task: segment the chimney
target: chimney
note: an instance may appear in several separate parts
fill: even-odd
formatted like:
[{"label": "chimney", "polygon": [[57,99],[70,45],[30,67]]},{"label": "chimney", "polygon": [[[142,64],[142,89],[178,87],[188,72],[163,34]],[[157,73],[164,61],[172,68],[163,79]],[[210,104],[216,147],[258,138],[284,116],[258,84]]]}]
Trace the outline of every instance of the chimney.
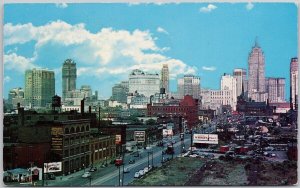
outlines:
[{"label": "chimney", "polygon": [[84,101],[86,99],[81,100],[81,114],[84,115]]}]

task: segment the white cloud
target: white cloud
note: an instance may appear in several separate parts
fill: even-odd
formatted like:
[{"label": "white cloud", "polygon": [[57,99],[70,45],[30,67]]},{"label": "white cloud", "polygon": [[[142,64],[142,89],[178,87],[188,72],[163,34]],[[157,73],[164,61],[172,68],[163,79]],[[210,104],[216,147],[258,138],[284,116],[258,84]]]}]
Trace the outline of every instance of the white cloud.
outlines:
[{"label": "white cloud", "polygon": [[30,23],[21,25],[15,25],[8,23],[4,25],[4,42],[5,46],[21,44],[32,42],[35,44],[33,58],[29,59],[13,53],[5,55],[5,69],[18,69],[19,71],[35,67],[37,57],[42,58],[43,53],[49,55],[49,51],[59,48],[64,49],[55,53],[56,56],[75,59],[77,63],[77,71],[78,75],[91,76],[95,76],[101,78],[112,75],[117,75],[118,79],[127,78],[130,71],[136,68],[144,69],[146,71],[160,71],[164,63],[169,64],[170,74],[174,76],[179,74],[196,73],[197,69],[189,66],[179,59],[175,59],[163,55],[162,52],[169,49],[168,47],[158,47],[155,42],[156,40],[149,31],[142,31],[138,29],[131,32],[124,30],[115,30],[112,28],[103,28],[96,33],[92,33],[86,29],[84,24],[79,24],[71,25],[63,21],[57,20],[42,26],[35,26]]},{"label": "white cloud", "polygon": [[253,9],[254,5],[254,3],[253,5],[250,1],[246,6],[246,9],[249,11]]},{"label": "white cloud", "polygon": [[68,4],[66,3],[55,3],[55,6],[59,8],[63,8],[63,9],[68,7]]},{"label": "white cloud", "polygon": [[5,69],[10,70],[15,70],[19,72],[24,73],[25,70],[34,68],[38,68],[37,66],[33,64],[34,58],[26,58],[22,56],[20,56],[15,53],[10,53],[12,54],[4,54],[4,65]]},{"label": "white cloud", "polygon": [[11,78],[9,76],[5,76],[4,79],[4,83],[7,83],[11,81]]},{"label": "white cloud", "polygon": [[158,27],[157,30],[157,32],[167,34],[169,34],[164,28],[160,27]]},{"label": "white cloud", "polygon": [[210,4],[206,7],[202,7],[198,10],[201,12],[207,13],[212,11],[213,10],[217,8],[218,7],[212,4]]},{"label": "white cloud", "polygon": [[209,67],[206,66],[202,66],[202,69],[206,71],[215,71],[216,69],[217,68],[213,66]]}]

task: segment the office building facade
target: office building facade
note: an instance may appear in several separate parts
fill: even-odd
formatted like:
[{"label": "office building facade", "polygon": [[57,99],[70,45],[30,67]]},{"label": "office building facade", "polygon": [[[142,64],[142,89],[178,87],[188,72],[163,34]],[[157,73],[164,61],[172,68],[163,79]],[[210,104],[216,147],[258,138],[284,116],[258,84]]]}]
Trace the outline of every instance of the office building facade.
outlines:
[{"label": "office building facade", "polygon": [[146,97],[151,97],[149,96],[156,94],[154,93],[159,93],[160,89],[160,79],[159,74],[153,74],[141,71],[142,70],[136,69],[132,71],[129,76],[129,93],[136,93],[142,94]]},{"label": "office building facade", "polygon": [[25,73],[25,104],[30,107],[46,107],[46,105],[51,103],[52,102],[52,98],[55,94],[55,82],[54,71],[42,70],[35,69],[31,70],[27,70]]},{"label": "office building facade", "polygon": [[177,89],[178,95],[179,98],[182,99],[187,95],[191,95],[194,99],[199,99],[200,95],[200,77],[192,75],[184,75],[184,77],[183,78],[179,78],[178,81]]},{"label": "office building facade", "polygon": [[266,84],[266,91],[268,94],[268,99],[270,103],[277,102],[285,102],[285,78],[272,78],[270,77],[265,79]]},{"label": "office building facade", "polygon": [[76,90],[76,81],[77,75],[76,71],[77,71],[76,67],[76,63],[71,59],[68,59],[64,61],[62,68],[62,99],[64,102],[68,91],[71,91]]},{"label": "office building facade", "polygon": [[164,64],[162,69],[161,72],[161,88],[165,88],[165,93],[167,93],[168,95],[169,91],[169,72],[168,65],[166,64]]},{"label": "office building facade", "polygon": [[298,99],[297,101],[298,95],[298,62],[298,58],[292,58],[290,64],[290,98],[291,108],[296,109],[297,109],[298,103]]},{"label": "office building facade", "polygon": [[253,46],[248,58],[248,72],[249,70],[248,77],[248,94],[249,98],[250,98],[257,101],[258,102],[265,102],[261,100],[264,100],[266,95],[265,90],[265,64],[264,55],[262,50],[256,41],[254,46]]}]

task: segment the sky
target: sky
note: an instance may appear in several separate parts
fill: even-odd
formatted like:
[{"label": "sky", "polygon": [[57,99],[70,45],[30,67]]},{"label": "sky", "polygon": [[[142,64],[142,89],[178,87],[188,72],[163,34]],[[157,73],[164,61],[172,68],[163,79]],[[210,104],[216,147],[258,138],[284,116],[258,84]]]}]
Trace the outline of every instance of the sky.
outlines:
[{"label": "sky", "polygon": [[170,91],[177,92],[177,78],[183,77],[184,74],[193,74],[201,77],[201,88],[220,89],[220,77],[225,73],[232,74],[234,68],[243,68],[248,69],[248,56],[255,42],[256,38],[265,55],[265,77],[286,77],[286,99],[289,99],[289,69],[290,59],[297,56],[298,49],[297,40],[297,6],[293,3],[171,3],[165,4],[143,3],[89,3],[55,3],[18,4],[4,4],[4,90],[4,98],[8,97],[9,90],[16,87],[24,88],[25,70],[35,68],[41,68],[55,71],[55,82],[56,94],[61,95],[61,68],[65,59],[71,58],[77,63],[77,89],[82,85],[91,85],[93,91],[98,90],[100,98],[105,99],[110,98],[112,86],[124,80],[128,80],[128,76],[131,71],[138,68],[147,72],[160,73],[163,64],[168,64],[170,73]]}]

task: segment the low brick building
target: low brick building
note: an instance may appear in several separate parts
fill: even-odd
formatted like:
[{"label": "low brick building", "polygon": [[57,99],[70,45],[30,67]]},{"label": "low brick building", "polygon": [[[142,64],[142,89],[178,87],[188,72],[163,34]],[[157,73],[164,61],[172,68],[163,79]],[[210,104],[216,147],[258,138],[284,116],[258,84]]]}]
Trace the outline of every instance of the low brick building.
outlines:
[{"label": "low brick building", "polygon": [[184,118],[187,122],[187,126],[190,130],[193,126],[195,126],[199,123],[198,114],[198,99],[194,99],[191,95],[187,95],[181,100],[170,99],[169,101],[161,103],[152,103],[147,105],[147,112],[148,116],[162,116],[160,115],[168,116],[172,115],[173,116],[180,116]]}]

